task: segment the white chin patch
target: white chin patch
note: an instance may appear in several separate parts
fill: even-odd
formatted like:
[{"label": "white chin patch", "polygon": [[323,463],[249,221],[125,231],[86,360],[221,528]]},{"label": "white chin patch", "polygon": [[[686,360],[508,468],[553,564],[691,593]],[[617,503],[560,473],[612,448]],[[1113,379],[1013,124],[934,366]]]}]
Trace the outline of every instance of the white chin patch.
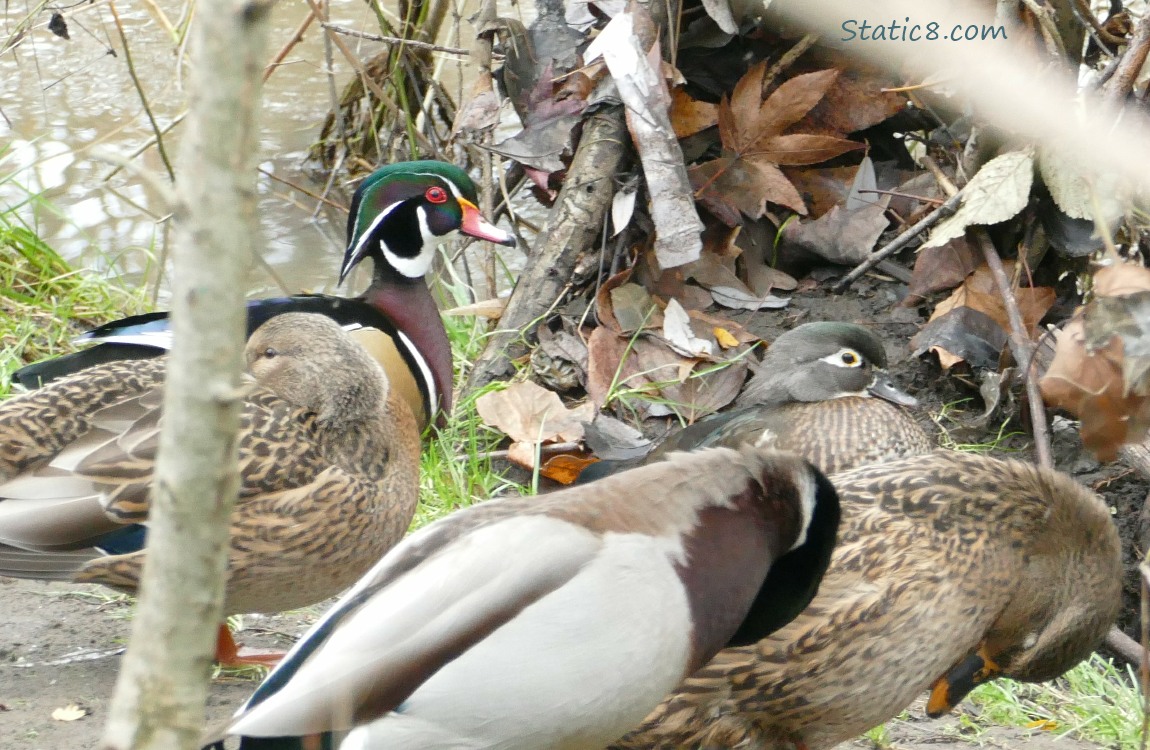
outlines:
[{"label": "white chin patch", "polygon": [[430,270],[437,244],[425,242],[421,251],[418,255],[412,258],[400,256],[391,251],[382,241],[380,247],[386,261],[402,275],[409,278],[419,278],[425,276]]}]

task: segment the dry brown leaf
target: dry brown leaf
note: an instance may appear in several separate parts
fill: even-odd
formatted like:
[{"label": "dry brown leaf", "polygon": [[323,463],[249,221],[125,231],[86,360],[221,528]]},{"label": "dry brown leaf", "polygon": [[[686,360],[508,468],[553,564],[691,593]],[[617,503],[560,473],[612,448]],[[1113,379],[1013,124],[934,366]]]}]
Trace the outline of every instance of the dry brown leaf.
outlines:
[{"label": "dry brown leaf", "polygon": [[862,147],[859,143],[831,136],[798,133],[784,134],[785,130],[796,123],[819,102],[839,73],[834,69],[796,76],[783,83],[764,101],[762,97],[762,85],[768,63],[764,61],[750,69],[737,84],[732,94],[719,104],[718,119],[724,154],[718,159],[692,167],[689,173],[698,199],[721,220],[732,226],[741,222],[740,213],[752,218],[762,217],[768,200],[806,215],[806,207],[794,186],[779,169],[778,165],[801,165],[814,164]]},{"label": "dry brown leaf", "polygon": [[587,382],[586,388],[588,395],[597,408],[602,408],[613,387],[637,372],[631,359],[629,363],[622,360],[630,345],[627,338],[619,335],[603,325],[594,329],[588,339]]},{"label": "dry brown leaf", "polygon": [[515,442],[533,443],[566,442],[582,440],[584,423],[592,420],[597,410],[593,404],[585,403],[573,409],[568,409],[557,394],[529,381],[511,384],[505,390],[485,393],[476,400],[476,408],[484,423],[505,433]]},{"label": "dry brown leaf", "polygon": [[850,193],[858,169],[857,165],[843,167],[798,169],[790,168],[783,170],[787,177],[797,189],[810,210],[810,216],[821,216],[834,206],[842,203]]},{"label": "dry brown leaf", "polygon": [[443,316],[462,317],[472,316],[485,318],[491,320],[497,320],[502,316],[507,304],[507,298],[499,297],[457,307],[442,311]]},{"label": "dry brown leaf", "polygon": [[663,316],[658,306],[647,290],[638,284],[626,283],[609,290],[613,314],[618,325],[619,332],[627,334],[643,329],[657,328],[663,324]]},{"label": "dry brown leaf", "polygon": [[676,137],[682,139],[716,125],[718,121],[718,105],[699,101],[692,98],[681,89],[676,89],[672,95],[671,120],[674,131]]},{"label": "dry brown leaf", "polygon": [[[946,299],[939,303],[929,320],[933,320],[958,307],[970,307],[993,318],[1004,331],[1010,331],[1009,319],[1001,296],[989,267],[984,262]],[[1013,290],[1028,335],[1034,338],[1040,321],[1056,300],[1056,293],[1052,287],[1022,287]],[[1014,261],[1003,261],[1008,277],[1013,273]]]},{"label": "dry brown leaf", "polygon": [[1143,396],[1126,395],[1122,374],[1123,346],[1121,338],[1116,336],[1103,348],[1088,352],[1083,318],[1075,317],[1058,335],[1054,361],[1040,383],[1042,395],[1048,404],[1068,410],[1081,419],[1081,433],[1084,444],[1103,461],[1113,460],[1122,444],[1143,439],[1150,424],[1150,399]]},{"label": "dry brown leaf", "polygon": [[883,90],[897,86],[898,82],[885,73],[862,71],[852,66],[844,70],[827,91],[824,97],[798,126],[810,131],[849,134],[877,125],[905,108],[907,99],[904,93]]},{"label": "dry brown leaf", "polygon": [[597,319],[601,326],[605,326],[616,332],[620,332],[620,325],[615,316],[612,302],[611,291],[629,281],[633,273],[633,268],[628,268],[603,281],[596,296],[596,313]]},{"label": "dry brown leaf", "polygon": [[782,232],[782,241],[790,248],[798,248],[812,253],[832,263],[844,265],[855,265],[868,258],[880,236],[889,224],[884,206],[875,204],[851,210],[837,205],[814,221],[793,221],[788,223]]},{"label": "dry brown leaf", "polygon": [[540,469],[540,473],[547,478],[565,485],[573,483],[587,466],[596,463],[599,459],[582,454],[573,453],[556,455],[548,459]]},{"label": "dry brown leaf", "polygon": [[964,279],[978,267],[980,256],[964,237],[955,239],[942,246],[922,249],[917,256],[908,292],[907,303],[911,304],[929,294],[953,288],[962,283]]},{"label": "dry brown leaf", "polygon": [[68,706],[57,708],[52,711],[51,718],[57,721],[69,722],[78,720],[88,715],[88,710],[75,704],[70,704]]},{"label": "dry brown leaf", "polygon": [[452,136],[465,132],[483,131],[494,127],[498,123],[499,113],[499,100],[494,91],[493,80],[490,71],[481,71],[472,86],[467,99],[459,109],[452,127]]}]

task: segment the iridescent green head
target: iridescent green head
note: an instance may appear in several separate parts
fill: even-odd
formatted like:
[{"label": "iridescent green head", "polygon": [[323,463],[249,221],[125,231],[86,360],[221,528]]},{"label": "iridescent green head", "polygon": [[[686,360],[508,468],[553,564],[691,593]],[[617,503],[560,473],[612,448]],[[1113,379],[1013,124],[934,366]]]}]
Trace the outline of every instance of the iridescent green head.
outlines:
[{"label": "iridescent green head", "polygon": [[352,200],[348,221],[348,242],[340,274],[341,283],[352,269],[366,257],[372,257],[377,266],[382,263],[408,279],[418,279],[429,271],[437,245],[458,231],[468,235],[511,247],[516,242],[512,235],[496,227],[481,215],[477,206],[477,189],[464,171],[452,164],[431,160],[395,163],[381,168],[370,175],[359,186]]}]

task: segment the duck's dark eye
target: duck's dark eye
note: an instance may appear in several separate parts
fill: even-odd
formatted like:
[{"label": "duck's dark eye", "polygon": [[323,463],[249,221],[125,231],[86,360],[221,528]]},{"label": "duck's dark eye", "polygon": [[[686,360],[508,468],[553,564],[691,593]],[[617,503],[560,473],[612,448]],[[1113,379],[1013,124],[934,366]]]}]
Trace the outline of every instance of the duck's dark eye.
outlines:
[{"label": "duck's dark eye", "polygon": [[272,347],[269,347],[264,350],[263,355],[264,357],[269,359],[278,356],[279,353],[278,350]]},{"label": "duck's dark eye", "polygon": [[860,361],[859,357],[856,353],[849,351],[842,353],[841,358],[844,365],[853,367],[858,365]]},{"label": "duck's dark eye", "polygon": [[424,195],[428,201],[434,204],[441,204],[446,202],[448,197],[446,191],[442,188],[437,186],[428,188]]}]

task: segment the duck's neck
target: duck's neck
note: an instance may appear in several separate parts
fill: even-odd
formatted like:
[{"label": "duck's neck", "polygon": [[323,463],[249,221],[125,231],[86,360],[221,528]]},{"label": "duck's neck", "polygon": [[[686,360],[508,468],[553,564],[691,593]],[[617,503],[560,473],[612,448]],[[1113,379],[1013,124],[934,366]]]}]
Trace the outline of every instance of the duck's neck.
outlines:
[{"label": "duck's neck", "polygon": [[450,344],[437,305],[424,279],[407,279],[377,259],[372,283],[363,296],[364,300],[392,320],[400,332],[404,334],[427,363],[440,395],[440,403],[430,405],[431,412],[442,411],[436,421],[441,421],[452,409],[452,390],[453,364]]}]

